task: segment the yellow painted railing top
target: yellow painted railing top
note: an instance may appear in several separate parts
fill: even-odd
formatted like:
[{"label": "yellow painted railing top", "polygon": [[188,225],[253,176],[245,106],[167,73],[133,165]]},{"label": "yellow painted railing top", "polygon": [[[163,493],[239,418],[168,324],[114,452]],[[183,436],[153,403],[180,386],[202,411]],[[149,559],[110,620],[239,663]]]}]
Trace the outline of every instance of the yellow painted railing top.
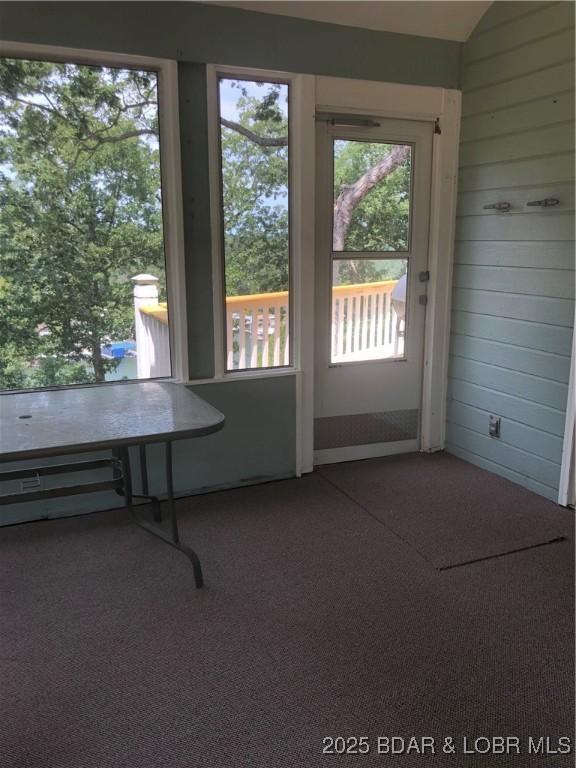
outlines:
[{"label": "yellow painted railing top", "polygon": [[[280,292],[263,293],[226,297],[226,305],[235,305],[241,303],[256,303],[262,301],[276,302],[288,299],[289,291],[278,291]],[[335,293],[351,293],[368,288],[374,289],[393,288],[398,281],[396,280],[388,280],[384,281],[334,286],[333,289]]]},{"label": "yellow painted railing top", "polygon": [[226,297],[226,305],[233,305],[241,303],[264,301],[276,302],[282,299],[288,299],[288,291],[281,291],[277,292],[255,294],[245,295]]},{"label": "yellow painted railing top", "polygon": [[159,321],[166,325],[168,324],[168,310],[166,302],[160,302],[160,303],[141,306],[139,311],[142,313],[153,317]]},{"label": "yellow painted railing top", "polygon": [[393,288],[399,280],[388,280],[382,281],[356,284],[332,286],[335,293],[353,293],[359,290],[363,290],[368,288],[372,289]]},{"label": "yellow painted railing top", "polygon": [[[289,292],[287,291],[275,292],[226,297],[226,306],[234,306],[240,304],[256,303],[261,302],[280,303],[288,300]],[[345,294],[352,293],[369,288],[374,290],[385,289],[392,289],[398,281],[396,280],[387,280],[370,283],[364,283],[334,286],[333,291],[337,294]],[[168,324],[168,310],[166,301],[161,303],[147,305],[140,307],[140,311],[144,314],[151,316],[166,325]]]}]

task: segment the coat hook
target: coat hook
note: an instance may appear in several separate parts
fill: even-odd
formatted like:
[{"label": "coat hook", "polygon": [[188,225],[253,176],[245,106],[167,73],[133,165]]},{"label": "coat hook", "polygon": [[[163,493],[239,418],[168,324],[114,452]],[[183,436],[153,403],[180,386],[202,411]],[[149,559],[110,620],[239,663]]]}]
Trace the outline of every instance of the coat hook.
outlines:
[{"label": "coat hook", "polygon": [[492,209],[497,210],[501,212],[508,212],[511,208],[511,204],[508,202],[496,202],[498,203],[487,204],[483,206],[483,209]]},{"label": "coat hook", "polygon": [[553,198],[544,198],[546,199],[527,202],[526,205],[531,206],[550,207],[558,205],[560,203],[559,199]]}]

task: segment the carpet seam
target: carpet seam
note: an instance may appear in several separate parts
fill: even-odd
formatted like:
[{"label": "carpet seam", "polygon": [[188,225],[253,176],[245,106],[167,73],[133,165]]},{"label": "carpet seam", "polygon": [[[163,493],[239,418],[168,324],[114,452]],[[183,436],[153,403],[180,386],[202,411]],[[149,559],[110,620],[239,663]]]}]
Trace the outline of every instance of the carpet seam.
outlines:
[{"label": "carpet seam", "polygon": [[367,508],[347,492],[323,474],[320,468],[317,474],[326,482],[360,509],[367,515],[381,526],[390,532],[414,551],[436,572],[438,569],[415,545],[404,537],[375,515]]},{"label": "carpet seam", "polygon": [[413,550],[418,553],[429,566],[436,572],[442,572],[498,558],[503,557],[560,542],[567,540],[566,536],[557,536],[548,540],[503,552],[463,561],[447,565],[436,565],[425,556],[413,543],[406,539],[400,534],[377,516],[350,494],[339,486],[335,482],[324,475],[320,467],[317,470],[319,476],[335,489],[352,502],[371,518],[406,544]]},{"label": "carpet seam", "polygon": [[438,567],[439,572],[453,569],[476,563],[507,556],[545,546],[555,543],[559,543],[568,540],[566,536],[558,536],[549,540],[526,546],[487,556],[464,561],[457,563]]}]

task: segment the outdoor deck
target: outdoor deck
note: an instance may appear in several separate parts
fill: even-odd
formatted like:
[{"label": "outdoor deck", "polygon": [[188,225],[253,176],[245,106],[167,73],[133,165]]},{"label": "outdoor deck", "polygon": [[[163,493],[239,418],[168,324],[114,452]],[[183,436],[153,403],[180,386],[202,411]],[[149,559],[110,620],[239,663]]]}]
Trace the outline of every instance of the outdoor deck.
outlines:
[{"label": "outdoor deck", "polygon": [[[331,335],[332,363],[342,363],[361,360],[401,357],[404,351],[403,313],[398,311],[398,303],[392,301],[392,294],[398,280],[384,281],[337,286],[333,288]],[[227,370],[254,369],[289,365],[290,312],[288,291],[226,297],[226,350]],[[170,375],[168,320],[167,303],[159,302],[157,290],[146,290],[147,296],[135,298],[136,336],[139,378],[145,378]],[[151,289],[151,276],[146,276],[148,283],[136,283],[135,292],[139,285]]]}]

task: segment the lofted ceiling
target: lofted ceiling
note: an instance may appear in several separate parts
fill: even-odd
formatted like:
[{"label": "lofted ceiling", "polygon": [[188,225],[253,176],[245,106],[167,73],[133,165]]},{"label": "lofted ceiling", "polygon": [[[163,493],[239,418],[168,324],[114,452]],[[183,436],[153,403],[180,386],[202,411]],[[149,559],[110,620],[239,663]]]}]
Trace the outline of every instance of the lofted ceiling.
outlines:
[{"label": "lofted ceiling", "polygon": [[266,13],[276,14],[354,27],[459,41],[466,41],[476,25],[491,4],[482,0],[405,0],[401,1],[375,0],[356,0],[352,2],[344,0],[257,0],[253,1],[235,0],[203,0],[210,3]]}]

